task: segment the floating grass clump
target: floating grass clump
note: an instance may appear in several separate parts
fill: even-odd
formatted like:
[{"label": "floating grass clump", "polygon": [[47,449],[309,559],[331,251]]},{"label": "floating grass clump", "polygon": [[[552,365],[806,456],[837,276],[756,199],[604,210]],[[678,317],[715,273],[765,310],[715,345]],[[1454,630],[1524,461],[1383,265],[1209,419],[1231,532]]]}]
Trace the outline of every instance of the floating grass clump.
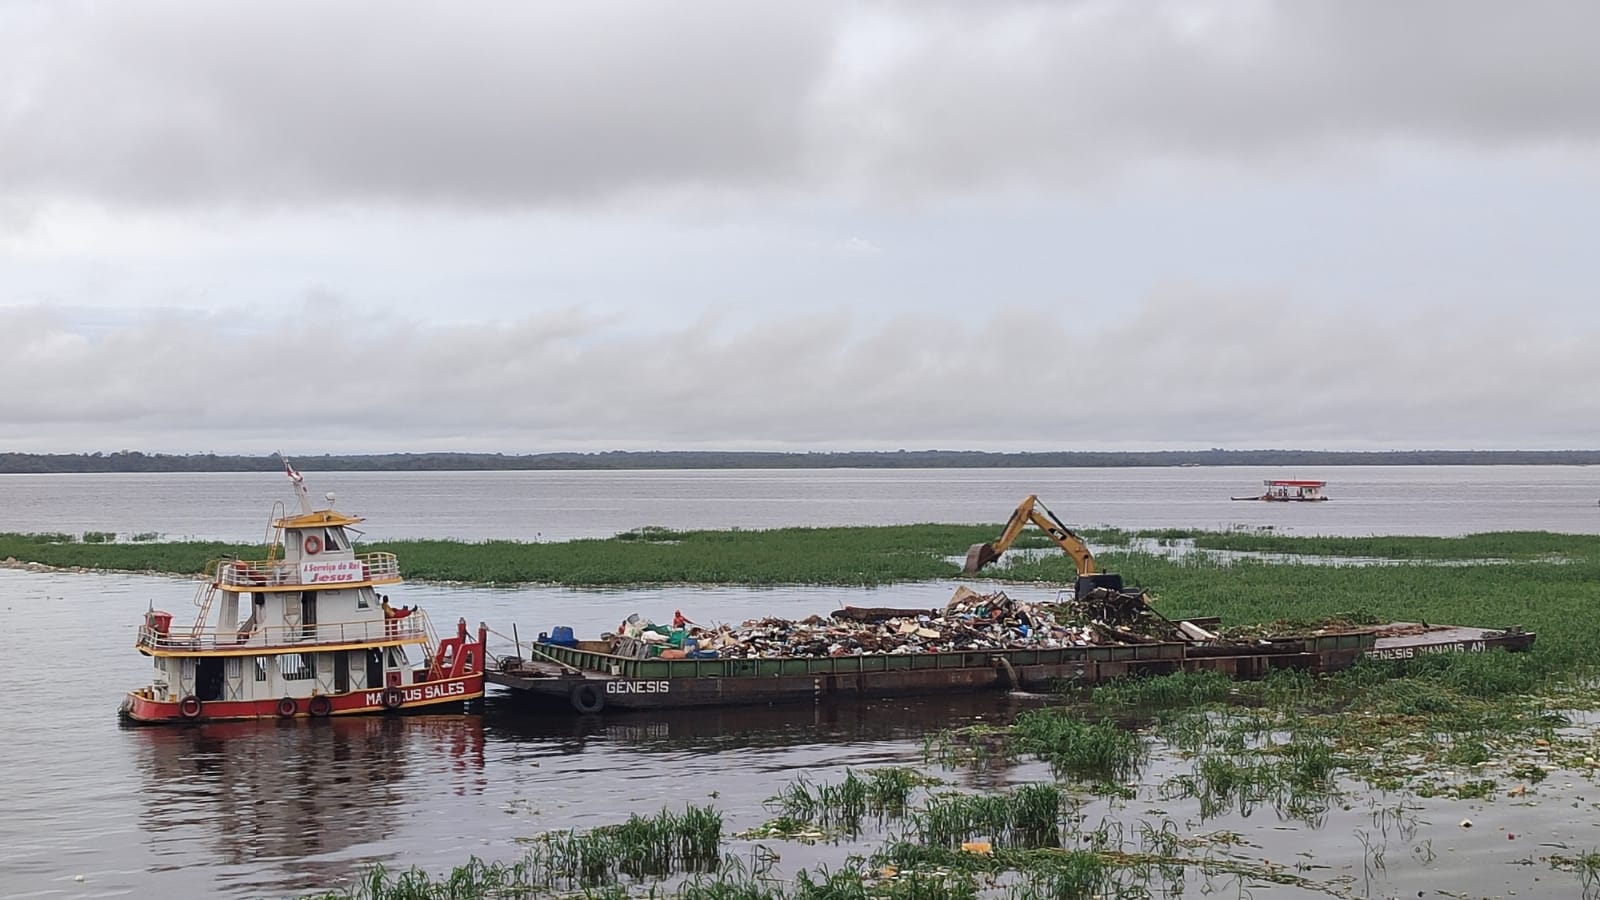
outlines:
[{"label": "floating grass clump", "polygon": [[913,828],[924,844],[939,847],[952,847],[985,836],[998,845],[1021,847],[1059,846],[1063,795],[1059,788],[1049,783],[1023,786],[1003,793],[977,795],[967,794],[949,794],[930,797],[924,809],[912,816]]},{"label": "floating grass clump", "polygon": [[880,815],[898,815],[906,809],[912,792],[918,788],[940,783],[937,779],[903,767],[887,767],[868,771],[863,775],[848,769],[843,780],[830,784],[814,784],[804,777],[792,782],[781,792],[767,801],[768,807],[782,813],[782,817],[802,824],[838,828],[854,834],[859,831],[861,820],[868,812]]},{"label": "floating grass clump", "polygon": [[1233,680],[1217,671],[1180,672],[1165,676],[1122,679],[1094,688],[1090,701],[1101,706],[1134,707],[1148,709],[1197,706],[1226,700],[1234,686]]},{"label": "floating grass clump", "polygon": [[1125,782],[1134,776],[1147,757],[1148,747],[1140,736],[1109,721],[1087,722],[1059,708],[1024,711],[1010,728],[1015,752],[1033,756],[1047,762],[1058,776],[1092,781]]},{"label": "floating grass clump", "polygon": [[947,765],[980,769],[1003,764],[1022,757],[1033,757],[1049,763],[1056,776],[1095,784],[1099,791],[1117,793],[1117,783],[1129,781],[1148,758],[1148,748],[1142,737],[1109,721],[1088,722],[1063,709],[1026,710],[1009,726],[980,725],[942,731],[924,739],[924,757]]},{"label": "floating grass clump", "polygon": [[529,866],[524,862],[508,864],[482,861],[473,856],[466,864],[456,867],[447,875],[435,880],[426,872],[416,867],[400,871],[391,871],[379,863],[368,868],[346,889],[319,895],[326,900],[436,900],[440,898],[460,898],[471,900],[479,898],[532,896]]},{"label": "floating grass clump", "polygon": [[807,843],[836,839],[840,834],[824,829],[815,823],[785,815],[768,821],[758,826],[739,833],[735,837],[741,840],[775,839],[795,840]]},{"label": "floating grass clump", "polygon": [[1109,867],[1099,854],[1091,851],[1069,851],[1047,865],[1028,872],[1012,895],[1017,900],[1087,900],[1100,897],[1111,882]]},{"label": "floating grass clump", "polygon": [[533,840],[525,863],[538,886],[579,887],[615,881],[619,874],[635,877],[661,877],[678,871],[711,871],[719,865],[723,823],[721,815],[712,808],[689,805],[681,814],[664,809],[654,817],[631,816],[626,822],[583,831],[550,832]]}]

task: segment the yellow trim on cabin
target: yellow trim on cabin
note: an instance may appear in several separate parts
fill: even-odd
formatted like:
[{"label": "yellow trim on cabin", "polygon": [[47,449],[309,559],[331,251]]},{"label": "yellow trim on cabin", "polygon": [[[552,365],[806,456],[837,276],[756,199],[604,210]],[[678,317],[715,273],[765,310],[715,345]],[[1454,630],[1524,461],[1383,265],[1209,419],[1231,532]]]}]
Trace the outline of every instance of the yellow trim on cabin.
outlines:
[{"label": "yellow trim on cabin", "polygon": [[274,527],[285,529],[298,529],[355,525],[365,520],[361,517],[351,516],[329,509],[317,511],[312,513],[280,518],[274,522]]}]

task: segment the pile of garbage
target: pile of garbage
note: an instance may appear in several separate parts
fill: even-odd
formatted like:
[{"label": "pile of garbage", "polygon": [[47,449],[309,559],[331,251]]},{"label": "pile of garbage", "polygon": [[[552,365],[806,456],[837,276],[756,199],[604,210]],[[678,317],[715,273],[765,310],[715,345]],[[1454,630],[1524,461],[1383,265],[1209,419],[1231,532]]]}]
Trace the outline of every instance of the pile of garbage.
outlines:
[{"label": "pile of garbage", "polygon": [[798,621],[774,617],[748,620],[736,626],[701,627],[677,612],[671,625],[660,625],[631,615],[614,634],[605,635],[616,655],[639,658],[814,658],[866,654],[904,654],[1146,643],[1176,638],[1172,624],[1150,610],[1142,594],[1098,591],[1088,596],[1050,604],[1017,602],[1001,591],[983,595],[961,586],[943,610],[843,609],[828,618],[814,615]]}]

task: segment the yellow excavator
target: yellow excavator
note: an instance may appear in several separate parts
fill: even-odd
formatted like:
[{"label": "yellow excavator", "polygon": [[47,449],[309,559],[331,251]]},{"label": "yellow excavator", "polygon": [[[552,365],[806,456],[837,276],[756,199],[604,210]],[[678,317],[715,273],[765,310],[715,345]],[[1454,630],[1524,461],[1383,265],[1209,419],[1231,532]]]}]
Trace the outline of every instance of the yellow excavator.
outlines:
[{"label": "yellow excavator", "polygon": [[1077,596],[1085,597],[1098,588],[1104,588],[1120,593],[1124,590],[1121,575],[1099,572],[1092,554],[1084,541],[1033,495],[1029,495],[1013,512],[999,538],[990,542],[975,544],[968,550],[962,572],[969,574],[975,573],[1004,554],[1027,524],[1031,522],[1049,535],[1076,564],[1078,577],[1075,587]]}]

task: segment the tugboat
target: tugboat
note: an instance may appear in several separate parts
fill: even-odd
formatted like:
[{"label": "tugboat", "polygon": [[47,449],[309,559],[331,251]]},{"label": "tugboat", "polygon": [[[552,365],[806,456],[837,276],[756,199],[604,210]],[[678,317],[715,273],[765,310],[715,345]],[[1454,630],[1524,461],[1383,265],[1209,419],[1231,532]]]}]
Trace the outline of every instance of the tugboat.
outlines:
[{"label": "tugboat", "polygon": [[151,608],[139,630],[136,648],[155,662],[152,683],[127,693],[119,713],[126,720],[143,724],[294,718],[443,709],[483,697],[486,625],[470,636],[464,619],[442,640],[436,638],[428,616],[420,608],[393,609],[378,588],[401,584],[397,557],[385,552],[356,553],[348,529],[364,519],[335,511],[331,492],[326,509],[313,509],[303,478],[284,457],[285,471],[298,495],[300,514],[277,516],[264,560],[219,559],[205,566],[207,578],[194,599],[200,611],[191,625],[174,627],[172,613]]}]

